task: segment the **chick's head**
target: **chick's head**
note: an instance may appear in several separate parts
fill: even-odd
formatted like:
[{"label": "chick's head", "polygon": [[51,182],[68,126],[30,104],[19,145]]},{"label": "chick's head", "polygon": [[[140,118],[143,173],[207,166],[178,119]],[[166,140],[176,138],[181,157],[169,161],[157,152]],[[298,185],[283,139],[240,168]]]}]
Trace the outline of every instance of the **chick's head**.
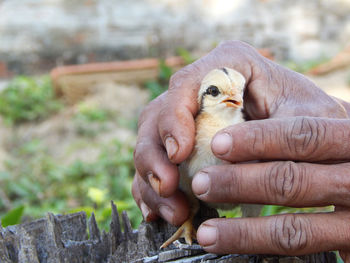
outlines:
[{"label": "chick's head", "polygon": [[198,95],[198,102],[200,106],[201,110],[208,113],[217,115],[234,113],[235,112],[243,107],[243,95],[245,83],[245,78],[238,72],[232,69],[228,68],[223,68],[221,69],[215,69],[211,71],[206,75],[202,81],[200,89]]}]

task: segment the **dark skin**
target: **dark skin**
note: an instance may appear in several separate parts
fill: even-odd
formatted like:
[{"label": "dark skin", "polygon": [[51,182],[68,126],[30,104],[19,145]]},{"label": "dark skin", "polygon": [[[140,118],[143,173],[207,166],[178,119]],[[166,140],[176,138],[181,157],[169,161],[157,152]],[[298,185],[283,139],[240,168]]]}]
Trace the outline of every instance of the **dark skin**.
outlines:
[{"label": "dark skin", "polygon": [[[330,250],[340,250],[344,261],[350,260],[349,254],[345,251],[350,251],[350,172],[350,105],[326,94],[303,76],[280,66],[258,54],[254,48],[242,42],[230,41],[220,45],[204,57],[174,74],[171,79],[168,91],[150,103],[143,112],[139,121],[139,133],[134,158],[137,170],[132,189],[134,197],[146,220],[151,221],[160,216],[172,224],[178,225],[184,222],[190,213],[185,195],[178,189],[179,176],[176,164],[180,163],[188,157],[193,148],[195,131],[194,118],[198,110],[196,99],[201,79],[213,68],[229,67],[241,72],[247,81],[244,100],[247,116],[251,121],[231,126],[217,133],[212,142],[212,151],[219,158],[232,163],[216,167],[207,167],[193,178],[192,189],[199,199],[210,202],[252,203],[281,205],[299,207],[336,205],[336,212],[319,214],[294,214],[255,218],[213,219],[206,221],[199,227],[197,235],[198,242],[209,252],[220,253],[254,253],[299,255]],[[245,164],[239,163],[254,160],[263,160],[266,162]]]}]

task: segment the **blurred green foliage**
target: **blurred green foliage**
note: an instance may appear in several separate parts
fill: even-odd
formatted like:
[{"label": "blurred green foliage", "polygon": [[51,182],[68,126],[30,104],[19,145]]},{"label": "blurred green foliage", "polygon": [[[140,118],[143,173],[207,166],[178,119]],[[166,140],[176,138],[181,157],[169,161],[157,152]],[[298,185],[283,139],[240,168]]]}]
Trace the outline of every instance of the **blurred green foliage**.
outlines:
[{"label": "blurred green foliage", "polygon": [[[15,157],[7,163],[7,171],[0,173],[0,183],[12,206],[25,208],[23,215],[28,218],[35,218],[44,216],[46,212],[61,213],[68,213],[78,211],[85,211],[89,216],[93,210],[99,225],[106,229],[110,221],[110,200],[114,200],[119,210],[127,210],[133,226],[137,226],[141,221],[141,215],[132,197],[130,189],[134,172],[132,156],[133,148],[117,141],[113,141],[101,147],[101,153],[97,159],[91,163],[83,162],[78,160],[67,166],[57,164],[38,140],[33,140],[15,149],[13,153]],[[10,217],[4,206],[0,201],[0,209],[2,222]],[[7,220],[6,224],[18,223],[18,220]]]},{"label": "blurred green foliage", "polygon": [[188,50],[183,48],[178,48],[176,51],[177,55],[179,55],[184,61],[186,65],[190,64],[194,62],[196,60]]},{"label": "blurred green foliage", "polygon": [[112,117],[112,112],[109,111],[105,109],[100,108],[95,105],[91,105],[83,102],[78,105],[78,110],[76,114],[74,116],[75,119],[81,120],[85,122],[104,122],[108,120]]},{"label": "blurred green foliage", "polygon": [[[260,216],[269,216],[278,214],[295,213],[307,213],[326,212],[330,212],[334,210],[334,206],[320,207],[296,208],[282,206],[272,205],[264,205],[261,211]],[[231,210],[219,210],[219,214],[220,216],[224,216],[228,218],[232,218],[241,217],[242,215],[241,210],[239,206],[238,206]]]},{"label": "blurred green foliage", "polygon": [[149,81],[144,84],[147,90],[148,89],[150,93],[150,100],[153,100],[168,89],[168,83],[170,78],[173,73],[173,69],[170,67],[166,65],[164,60],[159,60],[158,76],[156,80]]},{"label": "blurred green foliage", "polygon": [[293,61],[288,61],[282,64],[286,67],[294,71],[301,73],[305,73],[312,69],[313,68],[329,60],[329,58],[325,56],[322,56],[316,59],[309,60],[297,62]]},{"label": "blurred green foliage", "polygon": [[94,137],[103,131],[107,129],[106,122],[114,119],[114,114],[110,111],[106,109],[103,109],[95,105],[87,104],[83,102],[77,106],[77,111],[73,117],[74,121],[75,128],[78,134],[82,136],[90,137]]},{"label": "blurred green foliage", "polygon": [[38,78],[34,78],[25,76],[20,76],[13,79],[5,89],[0,94],[0,113],[3,117],[4,121],[9,124],[16,124],[27,121],[34,121],[42,119],[48,116],[62,108],[62,104],[54,97],[54,92],[52,88],[51,81],[48,76]]}]

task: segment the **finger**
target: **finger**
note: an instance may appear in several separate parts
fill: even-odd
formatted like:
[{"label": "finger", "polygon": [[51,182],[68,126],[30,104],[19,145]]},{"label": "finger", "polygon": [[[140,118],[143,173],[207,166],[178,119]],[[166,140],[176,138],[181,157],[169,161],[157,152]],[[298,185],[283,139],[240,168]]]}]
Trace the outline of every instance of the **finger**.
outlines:
[{"label": "finger", "polygon": [[246,164],[215,166],[206,168],[196,175],[192,182],[192,188],[197,197],[205,202],[218,203],[252,203],[280,205],[294,207],[306,207],[336,205],[345,206],[350,206],[350,179],[349,174],[350,164],[327,165],[304,163],[296,163],[289,161],[287,162],[273,162]]},{"label": "finger", "polygon": [[212,219],[204,222],[197,231],[197,238],[200,244],[207,251],[213,253],[268,254],[300,255],[340,249],[344,250],[349,249],[350,233],[348,225],[350,218],[349,212],[339,212],[337,213],[311,214],[291,214],[254,218],[220,219]]},{"label": "finger", "polygon": [[197,73],[193,65],[189,65],[173,75],[169,84],[169,89],[166,102],[162,106],[158,120],[158,127],[161,138],[167,152],[168,158],[174,163],[179,163],[185,160],[191,152],[194,145],[195,128],[194,117],[198,110],[197,99],[197,93],[200,81]]},{"label": "finger", "polygon": [[153,113],[162,104],[166,93],[151,103],[140,118],[139,125],[138,138],[134,153],[134,158],[135,166],[141,177],[146,181],[148,181],[155,191],[160,195],[165,197],[173,194],[177,190],[179,179],[177,166],[172,163],[168,159],[157,130],[157,121],[158,115]]},{"label": "finger", "polygon": [[156,220],[158,217],[156,213],[154,212],[143,202],[139,188],[138,179],[136,178],[140,176],[139,175],[136,171],[132,185],[132,194],[134,198],[134,199],[141,211],[143,218],[146,222],[150,222]]},{"label": "finger", "polygon": [[187,219],[189,215],[189,209],[188,202],[184,194],[178,190],[171,196],[167,198],[160,197],[146,182],[139,177],[136,178],[138,184],[138,188],[142,201],[149,207],[151,211],[155,213],[164,219],[168,222],[174,225],[179,225],[183,223]]},{"label": "finger", "polygon": [[170,80],[169,87],[169,91],[167,97],[167,103],[163,104],[159,118],[159,133],[166,148],[170,160],[174,163],[179,163],[185,160],[189,156],[193,149],[195,132],[194,117],[198,110],[197,96],[201,81],[206,74],[211,70],[217,68],[228,67],[233,68],[242,74],[248,83],[250,79],[253,61],[257,61],[257,57],[262,58],[255,49],[242,42],[234,41],[228,41],[221,44],[207,55],[182,69],[173,75]]},{"label": "finger", "polygon": [[233,162],[238,162],[252,160],[265,160],[278,159],[291,160],[314,161],[341,161],[350,159],[350,121],[348,120],[307,117],[294,117],[296,118],[275,119],[252,121],[246,122],[231,126],[221,131],[214,136],[211,144],[212,150],[217,157]]},{"label": "finger", "polygon": [[[343,261],[346,262],[350,262],[350,250],[341,250],[343,251],[339,251],[339,254]],[[335,206],[335,211],[348,211],[349,213],[350,209],[350,208],[341,206]]]}]

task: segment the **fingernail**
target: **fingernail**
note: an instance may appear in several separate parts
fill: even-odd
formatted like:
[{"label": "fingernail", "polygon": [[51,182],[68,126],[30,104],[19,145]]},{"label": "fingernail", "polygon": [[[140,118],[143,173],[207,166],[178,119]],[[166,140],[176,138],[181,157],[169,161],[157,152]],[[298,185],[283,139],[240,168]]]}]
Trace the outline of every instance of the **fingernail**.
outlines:
[{"label": "fingernail", "polygon": [[178,150],[178,145],[177,141],[171,136],[168,136],[165,141],[165,145],[168,156],[168,157],[171,161],[176,154]]},{"label": "fingernail", "polygon": [[210,185],[210,180],[208,174],[203,172],[198,172],[193,179],[192,183],[192,187],[193,191],[196,195],[202,195],[208,192]]},{"label": "fingernail", "polygon": [[159,196],[160,194],[160,179],[155,175],[151,172],[149,172],[147,176],[148,176],[148,180],[150,184],[154,190]]},{"label": "fingernail", "polygon": [[213,138],[212,143],[212,151],[219,155],[223,155],[229,152],[229,151],[232,146],[232,138],[230,134],[226,133],[220,133]]},{"label": "fingernail", "polygon": [[141,200],[140,206],[141,212],[145,221],[148,222],[149,220],[149,216],[151,212],[150,208],[143,202]]},{"label": "fingernail", "polygon": [[162,218],[166,220],[168,222],[172,224],[173,224],[174,220],[174,211],[168,206],[164,205],[160,205],[159,208],[159,213],[160,213]]},{"label": "fingernail", "polygon": [[197,237],[200,244],[201,245],[205,247],[215,245],[217,238],[217,228],[213,226],[205,224],[202,224],[199,228],[197,232]]}]

